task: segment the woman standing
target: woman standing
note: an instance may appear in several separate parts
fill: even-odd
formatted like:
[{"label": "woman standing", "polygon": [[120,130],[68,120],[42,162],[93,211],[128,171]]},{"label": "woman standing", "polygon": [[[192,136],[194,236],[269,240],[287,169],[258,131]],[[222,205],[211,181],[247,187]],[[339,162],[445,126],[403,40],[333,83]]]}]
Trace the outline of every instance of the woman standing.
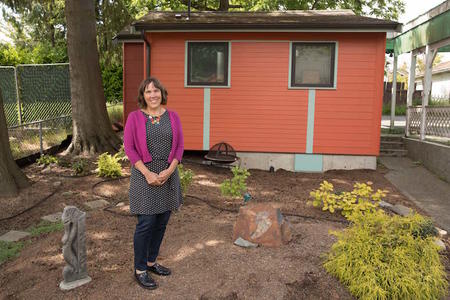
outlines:
[{"label": "woman standing", "polygon": [[156,262],[160,247],[171,212],[178,209],[182,203],[182,195],[177,166],[182,158],[184,147],[183,135],[180,120],[176,113],[161,106],[167,103],[167,91],[156,78],[151,77],[144,80],[141,84],[138,91],[138,103],[141,109],[131,112],[128,116],[124,132],[124,149],[132,165],[131,172],[129,196],[130,200],[130,212],[138,217],[134,237],[134,274],[137,281],[143,288],[152,289],[157,288],[157,284],[150,275],[149,272],[164,276],[171,275],[171,270]]}]

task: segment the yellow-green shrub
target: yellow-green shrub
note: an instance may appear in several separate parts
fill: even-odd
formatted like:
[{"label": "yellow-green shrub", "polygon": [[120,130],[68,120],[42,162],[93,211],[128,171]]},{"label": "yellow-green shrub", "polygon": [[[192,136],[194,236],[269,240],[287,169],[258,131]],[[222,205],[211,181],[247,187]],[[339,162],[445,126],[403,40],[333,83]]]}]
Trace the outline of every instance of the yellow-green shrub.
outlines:
[{"label": "yellow-green shrub", "polygon": [[378,189],[376,192],[373,191],[371,182],[363,183],[355,183],[353,191],[349,192],[343,192],[339,194],[335,194],[333,185],[327,181],[323,181],[320,185],[319,189],[310,192],[310,195],[313,199],[312,203],[314,207],[321,206],[323,211],[329,211],[333,214],[336,210],[340,210],[343,216],[347,218],[354,213],[363,212],[370,212],[376,209],[381,199],[386,195],[387,191]]},{"label": "yellow-green shrub", "polygon": [[376,210],[371,212],[352,214],[349,218],[352,223],[350,227],[340,232],[332,232],[338,239],[327,256],[324,266],[328,272],[334,275],[346,286],[353,295],[361,299],[441,299],[445,296],[448,285],[445,270],[439,259],[438,248],[434,243],[432,235],[420,236],[421,228],[427,228],[428,220],[417,214],[406,217],[395,216],[391,217],[387,215],[381,210]]},{"label": "yellow-green shrub", "polygon": [[237,165],[232,168],[233,178],[231,179],[227,179],[222,182],[220,186],[221,194],[224,196],[230,196],[236,198],[242,197],[242,193],[247,190],[246,180],[251,174],[247,169],[238,167]]},{"label": "yellow-green shrub", "polygon": [[96,171],[97,171],[98,176],[103,177],[109,177],[114,178],[122,176],[122,172],[121,167],[119,160],[116,156],[112,156],[106,152],[105,152],[98,157],[97,163],[98,167]]},{"label": "yellow-green shrub", "polygon": [[45,165],[45,166],[49,165],[53,163],[58,163],[58,161],[57,157],[50,155],[42,155],[35,161],[40,165]]}]

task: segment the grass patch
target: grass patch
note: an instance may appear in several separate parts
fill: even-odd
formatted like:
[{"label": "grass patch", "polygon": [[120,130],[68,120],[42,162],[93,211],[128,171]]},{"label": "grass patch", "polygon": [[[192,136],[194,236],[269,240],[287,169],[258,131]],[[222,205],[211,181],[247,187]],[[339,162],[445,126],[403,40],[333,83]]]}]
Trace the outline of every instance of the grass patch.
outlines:
[{"label": "grass patch", "polygon": [[11,258],[17,257],[24,246],[24,242],[10,242],[0,241],[0,264]]},{"label": "grass patch", "polygon": [[[406,105],[404,104],[402,105],[396,105],[395,110],[395,115],[399,116],[402,115],[406,115]],[[382,114],[385,115],[390,115],[391,111],[391,104],[389,103],[385,103],[387,104],[383,104],[382,110]]]},{"label": "grass patch", "polygon": [[120,122],[122,123],[123,121],[123,105],[122,103],[118,103],[118,104],[107,106],[107,110],[109,118],[111,123]]},{"label": "grass patch", "polygon": [[38,225],[28,228],[27,231],[30,232],[31,236],[37,236],[42,234],[54,232],[63,230],[64,227],[62,222],[51,222],[44,220],[42,220]]}]

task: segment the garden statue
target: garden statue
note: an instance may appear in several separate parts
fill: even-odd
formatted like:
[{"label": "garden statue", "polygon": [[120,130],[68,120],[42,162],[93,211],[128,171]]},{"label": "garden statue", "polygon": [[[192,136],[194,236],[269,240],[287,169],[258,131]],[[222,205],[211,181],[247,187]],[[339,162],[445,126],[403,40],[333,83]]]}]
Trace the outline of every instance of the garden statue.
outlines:
[{"label": "garden statue", "polygon": [[87,275],[86,258],[85,229],[85,225],[86,213],[73,206],[68,206],[63,209],[62,220],[65,232],[62,239],[63,247],[63,257],[67,264],[63,270],[63,280],[60,284],[60,288],[63,290],[68,290],[82,285],[91,281],[91,278]]}]

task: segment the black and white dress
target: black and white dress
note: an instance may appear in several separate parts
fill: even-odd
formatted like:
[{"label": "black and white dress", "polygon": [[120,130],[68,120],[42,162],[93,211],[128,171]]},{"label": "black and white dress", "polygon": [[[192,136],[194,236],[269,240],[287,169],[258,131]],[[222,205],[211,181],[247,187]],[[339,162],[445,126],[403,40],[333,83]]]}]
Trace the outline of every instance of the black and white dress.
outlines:
[{"label": "black and white dress", "polygon": [[[168,211],[178,210],[183,201],[179,175],[177,169],[173,172],[167,181],[161,186],[153,186],[148,184],[143,174],[132,165],[131,171],[129,197],[130,199],[130,213],[138,215],[142,214],[145,215],[159,214]],[[154,121],[150,116],[142,112],[146,117],[146,137],[148,150],[152,157],[152,161],[144,164],[150,171],[158,174],[169,166],[168,159],[172,145],[172,131],[170,119],[166,110],[160,117],[159,122]]]}]

